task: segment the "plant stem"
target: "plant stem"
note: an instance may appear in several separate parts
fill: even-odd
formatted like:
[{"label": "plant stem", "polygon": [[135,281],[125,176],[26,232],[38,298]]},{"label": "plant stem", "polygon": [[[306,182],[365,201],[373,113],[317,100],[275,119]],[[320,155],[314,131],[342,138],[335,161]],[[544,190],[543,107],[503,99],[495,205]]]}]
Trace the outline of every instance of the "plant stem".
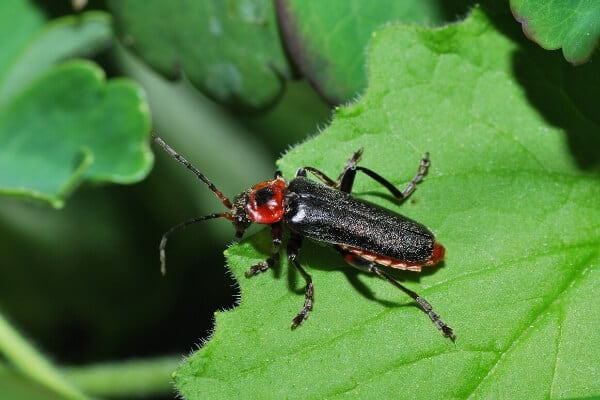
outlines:
[{"label": "plant stem", "polygon": [[64,378],[50,362],[25,339],[19,333],[0,313],[0,352],[18,369],[25,375],[37,382],[49,388],[66,399],[85,399],[89,398]]},{"label": "plant stem", "polygon": [[171,374],[181,362],[181,356],[165,356],[152,359],[146,359],[106,363],[77,367],[68,367],[62,368],[64,375],[90,395],[101,397],[124,397],[128,398],[162,394],[167,394],[173,391],[173,385],[170,379]]}]

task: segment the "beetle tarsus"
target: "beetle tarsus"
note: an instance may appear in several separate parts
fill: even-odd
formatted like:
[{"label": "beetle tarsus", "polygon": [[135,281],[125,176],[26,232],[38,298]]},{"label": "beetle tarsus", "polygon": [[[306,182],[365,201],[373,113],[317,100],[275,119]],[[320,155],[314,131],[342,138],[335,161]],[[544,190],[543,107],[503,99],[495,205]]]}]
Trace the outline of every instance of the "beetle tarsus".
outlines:
[{"label": "beetle tarsus", "polygon": [[418,295],[415,300],[420,306],[429,316],[436,326],[443,334],[445,337],[449,337],[452,341],[456,341],[456,336],[453,331],[451,327],[447,325],[433,309],[429,302],[423,298]]},{"label": "beetle tarsus", "polygon": [[431,163],[429,159],[429,153],[425,153],[421,160],[419,168],[417,173],[405,189],[401,192],[401,199],[405,199],[411,195],[414,191],[416,189],[416,185],[421,182],[426,174]]},{"label": "beetle tarsus", "polygon": [[263,261],[250,267],[245,273],[245,277],[248,278],[258,274],[265,271],[271,267],[274,263],[271,257],[265,261]]},{"label": "beetle tarsus", "polygon": [[314,295],[314,286],[311,280],[306,286],[305,293],[305,301],[303,306],[300,312],[293,318],[291,328],[295,329],[303,323],[303,321],[307,319],[310,311],[312,310]]}]

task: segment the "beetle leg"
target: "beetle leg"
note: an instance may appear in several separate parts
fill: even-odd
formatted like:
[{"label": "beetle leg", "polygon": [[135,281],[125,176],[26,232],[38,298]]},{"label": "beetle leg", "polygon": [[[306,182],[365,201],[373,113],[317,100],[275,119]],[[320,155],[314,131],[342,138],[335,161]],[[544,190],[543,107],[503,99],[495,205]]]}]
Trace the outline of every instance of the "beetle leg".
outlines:
[{"label": "beetle leg", "polygon": [[[297,172],[296,176],[306,176],[306,171],[310,172],[325,184],[330,187],[337,189],[340,189],[342,182],[343,178],[346,174],[348,170],[355,169],[357,164],[360,159],[362,155],[363,149],[359,148],[347,162],[339,176],[336,182],[327,176],[326,174],[319,170],[313,167],[307,166],[300,168]],[[353,176],[351,179],[353,180]]]},{"label": "beetle leg", "polygon": [[311,277],[304,269],[297,260],[297,255],[302,243],[302,239],[299,235],[293,234],[288,242],[287,251],[288,259],[300,273],[306,282],[305,293],[305,300],[302,308],[293,319],[292,322],[291,328],[294,329],[301,325],[305,319],[307,319],[309,313],[312,308],[314,297],[314,288]]},{"label": "beetle leg", "polygon": [[357,150],[347,162],[337,180],[335,181],[330,178],[323,172],[313,167],[306,166],[298,170],[296,176],[306,176],[306,171],[310,172],[325,184],[330,187],[334,188],[346,193],[351,193],[357,171],[361,171],[385,187],[393,196],[399,200],[404,200],[410,196],[416,188],[416,185],[422,181],[430,165],[429,154],[427,153],[422,157],[417,173],[405,189],[401,191],[395,187],[392,183],[371,169],[357,165],[362,155],[362,148]]},{"label": "beetle leg", "polygon": [[339,182],[339,189],[344,192],[350,193],[352,189],[355,177],[357,171],[361,171],[385,187],[395,197],[400,200],[404,200],[410,196],[414,191],[418,183],[422,181],[430,165],[429,154],[426,152],[421,161],[417,173],[404,190],[400,191],[389,181],[377,173],[367,168],[352,163],[353,158],[348,162],[338,180]]},{"label": "beetle leg", "polygon": [[338,184],[321,171],[313,167],[307,166],[299,169],[296,174],[296,177],[301,176],[306,178],[306,171],[309,171],[326,185],[333,188],[338,188]]},{"label": "beetle leg", "polygon": [[266,260],[252,266],[246,271],[245,275],[247,278],[255,275],[261,272],[265,271],[279,261],[280,255],[280,245],[282,241],[282,232],[281,225],[278,221],[278,223],[271,224],[272,246],[272,254]]},{"label": "beetle leg", "polygon": [[363,271],[373,273],[390,283],[411,297],[430,318],[436,326],[443,334],[445,337],[449,337],[453,341],[455,341],[456,337],[451,327],[447,325],[433,309],[429,302],[415,292],[409,289],[385,272],[374,262],[366,260],[355,254],[336,246],[334,247],[344,256],[344,260],[349,264]]}]

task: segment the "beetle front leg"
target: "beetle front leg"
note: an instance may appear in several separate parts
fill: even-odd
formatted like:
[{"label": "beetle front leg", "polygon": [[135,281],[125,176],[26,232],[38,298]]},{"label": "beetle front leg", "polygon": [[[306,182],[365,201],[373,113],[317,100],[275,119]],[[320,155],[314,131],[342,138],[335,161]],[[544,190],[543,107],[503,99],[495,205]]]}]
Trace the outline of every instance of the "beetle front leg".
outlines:
[{"label": "beetle front leg", "polygon": [[266,260],[252,266],[244,273],[247,278],[257,274],[265,271],[279,261],[280,257],[280,247],[282,240],[282,231],[280,223],[271,224],[272,246],[272,254]]},{"label": "beetle front leg", "polygon": [[314,288],[311,277],[304,269],[297,260],[297,255],[302,243],[302,238],[296,234],[292,234],[287,246],[288,259],[292,264],[300,273],[306,282],[305,293],[305,299],[303,307],[293,319],[291,327],[293,330],[303,323],[308,317],[308,315],[312,308],[314,299]]},{"label": "beetle front leg", "polygon": [[447,325],[435,311],[429,302],[415,292],[409,289],[385,272],[375,263],[364,259],[353,253],[336,246],[336,248],[343,256],[345,261],[352,266],[360,270],[376,274],[381,278],[387,281],[411,297],[430,318],[445,337],[449,337],[453,341],[455,341],[456,337],[451,327]]},{"label": "beetle front leg", "polygon": [[[297,171],[296,176],[301,176],[306,177],[306,171],[310,172],[327,186],[340,190],[342,183],[343,179],[346,175],[349,170],[355,170],[356,166],[362,155],[363,149],[359,148],[347,162],[339,176],[336,182],[330,178],[324,173],[318,169],[308,166],[301,168]],[[353,175],[351,179],[353,182]]]},{"label": "beetle front leg", "polygon": [[324,173],[316,168],[307,166],[302,168],[298,171],[296,176],[306,176],[306,171],[311,173],[328,186],[339,190],[346,193],[351,193],[356,175],[357,171],[361,171],[385,187],[393,196],[399,200],[404,200],[410,196],[416,188],[416,185],[422,181],[430,165],[429,154],[426,152],[421,161],[417,173],[404,190],[400,191],[393,184],[373,170],[357,165],[361,158],[363,149],[359,148],[347,162],[337,180],[335,181],[330,178]]}]

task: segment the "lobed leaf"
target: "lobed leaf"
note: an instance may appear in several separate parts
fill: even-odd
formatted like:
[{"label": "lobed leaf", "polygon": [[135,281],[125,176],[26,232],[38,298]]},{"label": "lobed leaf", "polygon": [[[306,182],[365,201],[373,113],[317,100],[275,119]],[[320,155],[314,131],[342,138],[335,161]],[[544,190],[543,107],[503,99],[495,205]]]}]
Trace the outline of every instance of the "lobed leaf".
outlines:
[{"label": "lobed leaf", "polygon": [[88,61],[71,61],[61,64],[66,59],[92,53],[109,44],[112,37],[111,22],[107,14],[96,12],[61,18],[47,24],[39,11],[28,2],[11,0],[0,4],[0,123],[0,193],[44,200],[57,208],[63,205],[67,194],[83,181],[129,183],[137,181],[146,175],[152,163],[152,155],[148,148],[149,114],[144,95],[138,85],[126,80],[112,80],[106,83],[103,71]]}]

